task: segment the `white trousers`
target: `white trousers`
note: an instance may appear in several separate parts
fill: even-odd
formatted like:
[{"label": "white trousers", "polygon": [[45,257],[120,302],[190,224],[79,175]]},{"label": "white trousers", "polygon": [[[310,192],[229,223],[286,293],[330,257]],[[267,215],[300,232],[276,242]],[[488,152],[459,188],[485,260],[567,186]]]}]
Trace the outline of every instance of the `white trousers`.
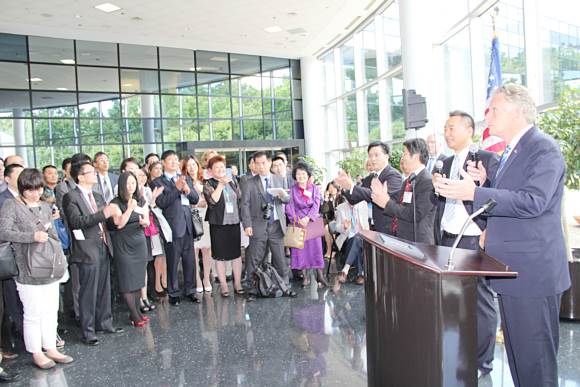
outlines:
[{"label": "white trousers", "polygon": [[59,303],[59,281],[44,285],[27,285],[16,282],[17,289],[23,305],[23,331],[26,350],[31,353],[38,353],[45,349],[56,349],[57,323]]}]

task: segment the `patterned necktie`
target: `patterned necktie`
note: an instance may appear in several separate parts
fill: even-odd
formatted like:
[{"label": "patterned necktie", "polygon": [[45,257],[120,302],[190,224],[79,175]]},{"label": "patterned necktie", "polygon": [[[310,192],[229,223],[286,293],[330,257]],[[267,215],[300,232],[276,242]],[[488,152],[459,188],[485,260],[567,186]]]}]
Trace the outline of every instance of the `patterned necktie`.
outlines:
[{"label": "patterned necktie", "polygon": [[112,200],[112,194],[111,189],[106,178],[102,178],[103,189],[103,193],[106,201],[109,202]]},{"label": "patterned necktie", "polygon": [[[264,178],[265,182],[265,192],[267,200],[267,201],[269,204],[273,204],[273,199],[269,192],[268,194],[268,190],[270,187],[269,178],[267,177]],[[274,216],[274,208],[272,208],[271,214],[269,220],[268,218],[268,223],[272,223],[275,221]]]},{"label": "patterned necktie", "polygon": [[509,154],[511,151],[511,147],[509,144],[505,149],[500,160],[498,169],[496,174],[496,178],[497,177],[507,161]]},{"label": "patterned necktie", "polygon": [[[402,204],[404,199],[404,192],[411,192],[411,183],[408,177],[405,181],[404,190],[402,195],[400,195],[399,200],[399,204]],[[396,236],[397,235],[398,223],[398,219],[395,215],[392,219],[391,227],[392,235]]]}]

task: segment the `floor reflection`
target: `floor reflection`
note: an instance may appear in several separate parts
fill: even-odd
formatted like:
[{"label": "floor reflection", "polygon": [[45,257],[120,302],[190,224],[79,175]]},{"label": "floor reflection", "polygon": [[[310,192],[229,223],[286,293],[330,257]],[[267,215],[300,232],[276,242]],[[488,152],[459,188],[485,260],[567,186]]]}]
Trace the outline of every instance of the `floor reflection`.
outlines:
[{"label": "floor reflection", "polygon": [[[314,286],[299,290],[298,298],[263,299],[250,303],[239,297],[222,298],[219,294],[204,294],[202,304],[185,303],[176,308],[161,301],[147,328],[137,329],[128,326],[126,313],[120,306],[116,312],[117,325],[125,327],[126,332],[118,336],[100,335],[101,345],[95,348],[82,345],[78,340],[79,328],[72,324],[68,326],[66,353],[76,358],[75,363],[46,371],[37,370],[32,366],[30,356],[25,354],[12,361],[5,361],[3,365],[22,374],[22,380],[12,385],[27,386],[232,386],[363,386],[367,385],[366,343],[364,301],[364,289],[355,285],[343,286],[337,294]],[[562,323],[559,359],[561,386],[570,387],[580,386],[579,350],[580,324]],[[478,382],[480,386],[513,386],[502,345],[497,345],[493,372]]]}]

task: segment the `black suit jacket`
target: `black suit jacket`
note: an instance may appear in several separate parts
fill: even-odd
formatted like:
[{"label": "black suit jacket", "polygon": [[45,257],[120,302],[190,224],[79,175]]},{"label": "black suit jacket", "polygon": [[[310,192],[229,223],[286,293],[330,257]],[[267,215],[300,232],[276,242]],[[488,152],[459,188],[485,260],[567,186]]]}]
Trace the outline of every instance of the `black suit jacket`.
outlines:
[{"label": "black suit jacket", "polygon": [[[103,210],[106,204],[104,200],[100,194],[93,191],[93,195],[97,206],[100,210],[94,214],[84,198],[80,188],[76,187],[64,195],[62,205],[72,237],[71,254],[71,262],[80,263],[94,263],[98,260],[100,253],[99,248],[101,241],[101,230],[98,223],[102,224],[103,232],[107,233],[106,219]],[[85,240],[76,240],[73,230],[81,230],[84,236]],[[109,251],[112,255],[110,236],[106,234],[108,241]]]},{"label": "black suit jacket", "polygon": [[[499,163],[499,158],[496,153],[482,150],[478,151],[479,158],[486,170],[488,178],[482,187],[489,187],[491,177],[495,176]],[[435,220],[435,240],[438,245],[441,243],[442,233],[441,224],[446,202],[446,198],[442,196],[437,196],[437,208]],[[449,176],[454,156],[449,156],[444,161],[442,172],[443,175]],[[480,215],[474,219],[475,222],[482,231],[486,226],[486,217]],[[463,203],[469,215],[473,213],[473,201],[463,201]],[[467,163],[468,157],[463,166],[463,170],[467,170]]]},{"label": "black suit jacket", "polygon": [[[414,234],[414,208],[415,210],[415,218],[417,222],[416,228],[417,242],[429,244],[435,244],[433,227],[434,223],[436,208],[436,203],[433,193],[432,177],[425,167],[414,179],[414,192],[410,203],[401,203],[400,202],[390,199],[385,208],[385,214],[392,216],[396,216],[398,220],[398,224],[396,236],[410,241],[415,241]],[[405,181],[400,191],[400,196],[404,194]]]},{"label": "black suit jacket", "polygon": [[14,197],[8,188],[7,189],[1,192],[0,193],[0,210],[3,204],[6,200],[14,198]]},{"label": "black suit jacket", "polygon": [[[152,189],[156,187],[164,187],[163,191],[156,200],[157,207],[161,208],[163,215],[171,226],[173,238],[180,238],[184,236],[186,232],[192,235],[192,222],[190,206],[184,206],[181,202],[181,192],[176,187],[174,182],[169,180],[164,174],[151,183]],[[186,196],[190,204],[197,204],[199,200],[199,196],[193,185],[191,178],[185,178],[191,192]]]},{"label": "black suit jacket", "polygon": [[[398,202],[402,181],[402,176],[397,170],[390,165],[388,165],[381,173],[378,177],[381,183],[387,182],[388,188],[388,192],[391,198]],[[371,194],[371,182],[374,177],[373,173],[363,179],[362,184],[354,187],[351,194],[347,191],[343,191],[343,195],[351,204],[355,204],[361,201],[372,203]],[[374,227],[376,231],[392,235],[391,230],[392,217],[385,212],[384,209],[379,207],[373,203],[372,206],[372,212]]]}]

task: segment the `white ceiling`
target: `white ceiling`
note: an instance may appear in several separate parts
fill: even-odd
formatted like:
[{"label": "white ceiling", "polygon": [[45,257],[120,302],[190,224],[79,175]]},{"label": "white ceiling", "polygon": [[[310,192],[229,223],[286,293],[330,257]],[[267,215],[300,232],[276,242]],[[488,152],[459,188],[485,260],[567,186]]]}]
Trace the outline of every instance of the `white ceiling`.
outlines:
[{"label": "white ceiling", "polygon": [[[0,32],[84,40],[138,44],[229,52],[295,58],[314,54],[323,47],[333,44],[346,35],[377,8],[384,0],[139,0],[20,0],[16,2],[0,0]],[[107,1],[119,6],[122,10],[107,14],[93,7]],[[284,31],[269,34],[263,28],[279,25]]]}]

